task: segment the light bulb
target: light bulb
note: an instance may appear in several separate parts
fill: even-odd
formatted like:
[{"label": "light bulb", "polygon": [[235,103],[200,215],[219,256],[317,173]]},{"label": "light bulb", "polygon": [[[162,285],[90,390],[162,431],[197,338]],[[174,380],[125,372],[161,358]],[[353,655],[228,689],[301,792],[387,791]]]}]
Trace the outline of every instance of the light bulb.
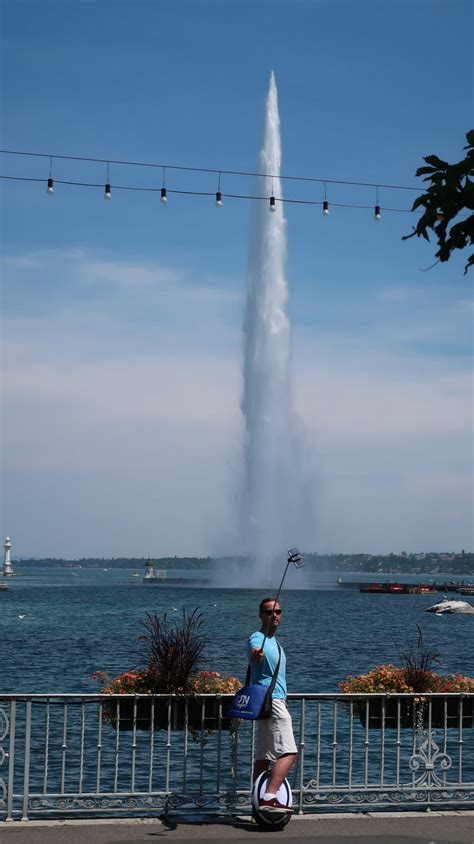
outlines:
[{"label": "light bulb", "polygon": [[104,194],[104,198],[109,201],[112,197],[111,190],[111,185],[108,183],[106,183],[105,188]]},{"label": "light bulb", "polygon": [[322,212],[324,216],[329,216],[329,204],[327,200],[324,200],[323,203],[323,208]]},{"label": "light bulb", "polygon": [[218,191],[216,192],[216,196],[215,203],[216,207],[222,207],[222,195],[220,191]]},{"label": "light bulb", "polygon": [[273,212],[277,211],[276,210],[276,201],[274,196],[272,195],[270,198],[269,210]]},{"label": "light bulb", "polygon": [[47,193],[51,195],[54,193],[54,183],[52,177],[48,178],[47,187]]},{"label": "light bulb", "polygon": [[167,202],[167,191],[165,187],[162,187],[161,192],[161,202],[164,204],[168,203]]},{"label": "light bulb", "polygon": [[380,221],[381,219],[381,210],[379,205],[376,205],[374,211],[374,218],[376,221]]}]

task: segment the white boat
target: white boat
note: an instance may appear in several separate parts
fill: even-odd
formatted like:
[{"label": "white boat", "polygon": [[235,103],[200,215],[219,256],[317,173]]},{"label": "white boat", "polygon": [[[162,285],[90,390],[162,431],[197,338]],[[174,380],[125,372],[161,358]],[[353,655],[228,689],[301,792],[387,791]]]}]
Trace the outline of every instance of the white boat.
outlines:
[{"label": "white boat", "polygon": [[467,602],[459,600],[450,600],[446,598],[426,610],[428,612],[433,612],[440,615],[443,614],[474,614],[474,607]]},{"label": "white boat", "polygon": [[9,586],[4,582],[0,582],[0,591],[5,591],[9,589]]}]

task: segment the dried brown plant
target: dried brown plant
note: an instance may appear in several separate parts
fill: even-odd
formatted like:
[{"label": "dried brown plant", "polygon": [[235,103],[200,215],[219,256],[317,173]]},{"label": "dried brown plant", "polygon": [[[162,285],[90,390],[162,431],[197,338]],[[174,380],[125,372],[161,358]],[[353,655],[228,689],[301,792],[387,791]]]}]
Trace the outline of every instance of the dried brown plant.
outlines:
[{"label": "dried brown plant", "polygon": [[415,643],[411,643],[408,649],[398,649],[400,656],[405,664],[404,675],[406,682],[418,692],[429,691],[431,687],[432,669],[433,665],[440,665],[440,652],[427,650],[424,647],[423,633],[419,624],[416,625],[418,631]]},{"label": "dried brown plant", "polygon": [[162,617],[147,612],[145,620],[141,622],[146,632],[138,637],[142,645],[142,657],[145,664],[145,669],[151,680],[155,693],[190,693],[192,678],[199,669],[205,645],[205,639],[200,631],[203,621],[203,617],[196,607],[189,615],[183,607],[181,620],[172,622],[165,612]]}]

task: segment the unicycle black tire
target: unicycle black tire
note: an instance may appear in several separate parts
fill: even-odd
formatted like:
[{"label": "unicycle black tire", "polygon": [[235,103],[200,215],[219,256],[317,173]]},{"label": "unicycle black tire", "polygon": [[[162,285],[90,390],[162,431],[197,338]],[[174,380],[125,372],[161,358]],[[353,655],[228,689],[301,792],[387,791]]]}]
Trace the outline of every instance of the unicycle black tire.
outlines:
[{"label": "unicycle black tire", "polygon": [[274,821],[266,821],[263,816],[259,814],[253,805],[252,808],[252,817],[260,828],[267,831],[281,831],[290,821],[292,814],[291,812],[286,813],[282,818]]}]

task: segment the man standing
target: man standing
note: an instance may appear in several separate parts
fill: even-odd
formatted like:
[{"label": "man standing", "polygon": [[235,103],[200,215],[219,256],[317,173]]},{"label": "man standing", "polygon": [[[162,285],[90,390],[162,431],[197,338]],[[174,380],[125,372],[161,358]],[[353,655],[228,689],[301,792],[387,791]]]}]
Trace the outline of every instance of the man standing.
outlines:
[{"label": "man standing", "polygon": [[251,668],[251,684],[270,685],[281,652],[280,665],[272,698],[272,713],[270,719],[259,720],[254,771],[254,780],[274,763],[267,783],[266,791],[259,803],[259,808],[269,812],[285,814],[292,810],[280,803],[277,798],[277,793],[297,757],[297,749],[293,735],[292,720],[286,704],[286,658],[283,650],[276,640],[276,633],[281,621],[281,606],[274,598],[265,598],[260,602],[259,613],[262,628],[250,636],[248,644],[248,652]]}]

